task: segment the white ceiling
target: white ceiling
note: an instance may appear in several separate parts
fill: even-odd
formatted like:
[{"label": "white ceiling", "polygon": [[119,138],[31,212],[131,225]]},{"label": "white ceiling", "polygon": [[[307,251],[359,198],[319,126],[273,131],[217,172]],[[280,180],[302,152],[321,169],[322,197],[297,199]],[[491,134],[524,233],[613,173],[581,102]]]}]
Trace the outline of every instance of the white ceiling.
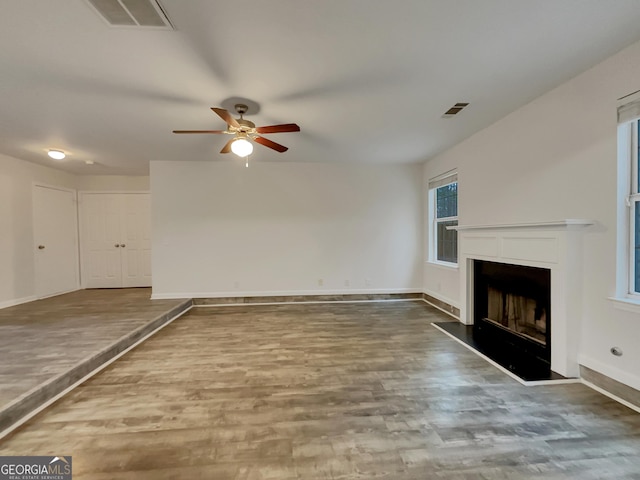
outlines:
[{"label": "white ceiling", "polygon": [[[259,125],[297,122],[303,132],[268,135],[291,149],[282,155],[257,144],[251,161],[341,162],[384,163],[423,162],[640,38],[640,0],[270,0],[160,0],[177,30],[165,31],[110,27],[84,0],[0,0],[0,153],[82,174],[147,174],[150,160],[232,161],[238,157],[218,153],[229,137],[221,135],[174,135],[173,129],[224,129],[224,124],[208,107],[229,107],[234,96],[258,103],[260,112],[247,118]],[[441,115],[456,102],[471,102],[456,118],[443,119]],[[71,152],[67,159],[57,163],[46,156],[48,147]]]}]

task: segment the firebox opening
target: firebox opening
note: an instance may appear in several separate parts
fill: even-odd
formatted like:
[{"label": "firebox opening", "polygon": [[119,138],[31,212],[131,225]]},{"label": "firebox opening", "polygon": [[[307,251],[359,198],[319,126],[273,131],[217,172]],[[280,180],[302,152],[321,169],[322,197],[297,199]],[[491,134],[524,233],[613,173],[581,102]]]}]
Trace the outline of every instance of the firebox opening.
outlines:
[{"label": "firebox opening", "polygon": [[542,305],[535,299],[524,296],[511,293],[489,286],[488,289],[488,311],[486,320],[496,325],[532,341],[545,345],[546,341],[547,315],[546,307]]},{"label": "firebox opening", "polygon": [[474,320],[473,335],[485,354],[513,372],[522,371],[527,375],[539,372],[550,373],[551,342],[550,333],[550,302],[551,282],[549,269],[540,268],[475,260],[473,265],[474,297]]}]

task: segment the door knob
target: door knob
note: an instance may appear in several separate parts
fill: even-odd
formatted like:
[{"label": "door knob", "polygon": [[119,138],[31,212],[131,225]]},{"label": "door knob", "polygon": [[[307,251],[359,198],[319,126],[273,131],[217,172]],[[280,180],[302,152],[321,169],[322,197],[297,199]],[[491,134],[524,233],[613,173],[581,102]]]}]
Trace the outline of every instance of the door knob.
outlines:
[{"label": "door knob", "polygon": [[124,248],[126,245],[124,244],[119,245]]},{"label": "door knob", "polygon": [[114,246],[117,248],[121,247],[120,246],[120,244],[115,244]]},{"label": "door knob", "polygon": [[38,249],[43,250],[41,249],[45,249],[45,246],[44,245],[40,245],[39,244]]}]

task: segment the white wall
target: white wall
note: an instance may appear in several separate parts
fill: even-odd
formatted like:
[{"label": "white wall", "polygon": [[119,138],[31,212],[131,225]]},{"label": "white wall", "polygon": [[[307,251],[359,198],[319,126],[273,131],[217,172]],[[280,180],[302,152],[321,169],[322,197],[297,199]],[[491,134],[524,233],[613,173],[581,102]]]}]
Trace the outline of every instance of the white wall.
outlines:
[{"label": "white wall", "polygon": [[[568,218],[595,219],[596,225],[586,231],[584,238],[584,286],[582,331],[574,333],[580,336],[580,363],[636,388],[640,388],[640,350],[637,345],[640,334],[640,315],[617,310],[607,298],[615,293],[616,233],[616,99],[640,89],[640,43],[637,43],[525,106],[425,164],[424,181],[457,166],[459,173],[459,224],[493,224],[558,220]],[[449,297],[459,303],[459,278],[456,286],[450,285],[450,270],[442,282],[442,296]],[[428,265],[424,269],[424,284],[430,288],[437,282],[439,271]],[[623,357],[614,357],[608,350],[613,346],[618,346],[624,350]]]},{"label": "white wall", "polygon": [[417,292],[421,290],[421,222],[422,212],[421,189],[421,166],[366,166],[325,164],[261,163],[255,160],[248,169],[238,162],[151,162],[151,174],[153,241],[153,298],[163,297],[269,295],[374,292]]},{"label": "white wall", "polygon": [[48,185],[75,189],[77,177],[60,171],[20,160],[0,154],[0,308],[35,299],[35,271],[32,206],[32,189],[35,182]]},{"label": "white wall", "polygon": [[78,177],[78,190],[83,191],[103,191],[118,192],[141,191],[150,191],[150,176],[126,176],[104,175],[90,175],[88,176],[82,176]]}]

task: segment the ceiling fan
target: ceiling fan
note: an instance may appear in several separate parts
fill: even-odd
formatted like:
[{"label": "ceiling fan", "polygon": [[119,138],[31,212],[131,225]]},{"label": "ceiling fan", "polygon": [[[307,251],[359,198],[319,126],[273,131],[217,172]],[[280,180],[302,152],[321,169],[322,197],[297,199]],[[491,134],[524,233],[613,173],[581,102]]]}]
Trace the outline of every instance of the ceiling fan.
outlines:
[{"label": "ceiling fan", "polygon": [[253,150],[253,146],[250,140],[277,151],[281,153],[287,151],[289,148],[261,136],[258,134],[266,134],[288,132],[300,132],[300,127],[294,123],[256,127],[254,123],[243,118],[248,109],[247,105],[241,104],[236,104],[235,109],[241,118],[236,119],[226,110],[221,108],[211,107],[211,109],[227,123],[227,130],[174,130],[173,133],[182,134],[229,134],[235,136],[225,144],[220,153],[227,153],[232,152],[241,157],[245,157],[251,154]]}]

